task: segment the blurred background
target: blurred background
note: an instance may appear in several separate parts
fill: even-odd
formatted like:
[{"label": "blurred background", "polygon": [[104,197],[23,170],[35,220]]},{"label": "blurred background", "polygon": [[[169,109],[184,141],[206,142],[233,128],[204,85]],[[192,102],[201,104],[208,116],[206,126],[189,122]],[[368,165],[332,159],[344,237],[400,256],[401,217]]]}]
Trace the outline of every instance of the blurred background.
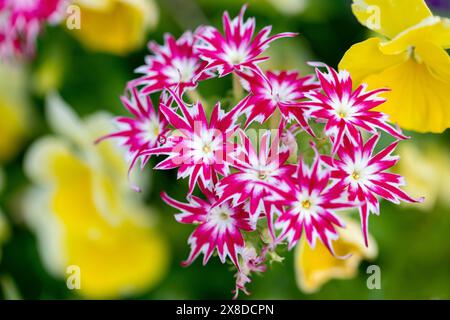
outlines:
[{"label": "blurred background", "polygon": [[[164,33],[169,32],[178,37],[187,29],[194,29],[201,24],[210,24],[221,28],[221,14],[227,9],[233,17],[245,1],[233,0],[160,0],[125,1],[111,0],[114,9],[104,9],[89,5],[89,1],[80,1],[82,30],[68,30],[63,26],[48,27],[39,39],[36,57],[29,62],[15,65],[0,63],[0,297],[7,299],[72,299],[95,298],[182,299],[231,298],[234,281],[230,266],[222,265],[215,257],[204,267],[199,260],[186,269],[179,265],[188,255],[187,239],[193,227],[179,224],[173,218],[174,210],[163,204],[158,194],[163,190],[181,200],[187,187],[170,172],[146,170],[146,176],[138,178],[146,185],[142,194],[132,192],[126,179],[127,165],[113,143],[94,147],[91,142],[109,130],[111,115],[125,114],[119,99],[127,82],[135,77],[133,70],[144,63],[147,40],[162,42]],[[370,229],[379,253],[371,256],[372,260],[358,262],[344,279],[328,281],[308,295],[297,286],[294,252],[286,252],[284,262],[273,264],[264,275],[254,276],[249,288],[252,299],[450,299],[450,134],[448,130],[441,134],[420,134],[408,132],[412,139],[401,144],[398,152],[402,157],[401,165],[395,169],[404,175],[408,183],[406,190],[414,196],[426,196],[426,203],[421,206],[395,205],[382,201],[380,218],[372,215]],[[367,38],[370,32],[358,23],[351,11],[350,0],[249,0],[248,16],[255,16],[258,29],[273,24],[274,33],[289,31],[300,33],[297,38],[280,40],[267,51],[272,60],[261,65],[265,69],[299,69],[303,74],[310,73],[305,61],[323,61],[335,68],[351,45]],[[366,268],[373,263],[381,267],[381,290],[368,290]],[[202,94],[217,97],[226,94],[222,80],[215,80],[199,87]],[[67,265],[79,265],[81,273],[81,290],[70,290],[65,280],[77,270],[67,270]],[[429,0],[429,4],[435,14],[449,17],[450,1]],[[52,108],[44,105],[49,94]]]}]

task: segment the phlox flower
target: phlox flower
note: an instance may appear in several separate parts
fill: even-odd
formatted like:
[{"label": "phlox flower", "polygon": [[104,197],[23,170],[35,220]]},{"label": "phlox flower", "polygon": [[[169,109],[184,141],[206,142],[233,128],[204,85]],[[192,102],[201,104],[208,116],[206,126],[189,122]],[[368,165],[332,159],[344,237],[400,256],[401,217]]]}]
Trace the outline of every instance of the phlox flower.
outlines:
[{"label": "phlox flower", "polygon": [[280,138],[277,134],[273,135],[270,131],[266,131],[261,137],[259,144],[259,153],[248,137],[242,130],[238,130],[241,142],[236,153],[232,157],[232,166],[238,171],[221,179],[217,186],[217,192],[220,196],[220,203],[232,199],[234,204],[239,204],[248,203],[250,216],[253,223],[256,223],[261,213],[265,212],[268,222],[269,229],[273,236],[272,219],[272,204],[270,195],[278,190],[282,190],[288,192],[292,184],[292,177],[295,172],[295,166],[286,164],[289,154],[288,149],[280,147]]},{"label": "phlox flower", "polygon": [[142,94],[148,94],[161,91],[165,89],[177,89],[180,94],[187,88],[194,88],[199,80],[203,80],[209,77],[209,72],[203,72],[206,65],[204,61],[200,60],[198,55],[194,50],[194,35],[190,32],[185,32],[179,39],[175,39],[172,35],[166,34],[164,38],[164,44],[160,45],[155,42],[149,42],[149,48],[154,54],[146,57],[146,64],[138,68],[136,72],[144,75],[130,82],[128,86],[135,87],[137,86],[142,87]]},{"label": "phlox flower", "polygon": [[257,64],[268,59],[267,57],[259,57],[268,47],[271,42],[277,39],[285,37],[292,37],[296,35],[295,33],[282,33],[269,37],[271,30],[271,26],[267,26],[253,37],[255,30],[255,19],[253,18],[244,21],[244,16],[246,7],[244,4],[238,16],[231,20],[228,11],[224,13],[223,18],[224,36],[216,28],[209,26],[200,28],[196,35],[199,40],[196,46],[196,50],[202,59],[207,62],[206,70],[217,70],[220,77],[227,75],[236,70],[238,71],[251,70],[257,73],[261,73]]},{"label": "phlox flower", "polygon": [[239,104],[226,113],[221,108],[220,103],[216,104],[208,121],[205,111],[200,101],[191,106],[186,105],[184,101],[174,92],[170,91],[179,108],[181,115],[172,108],[161,103],[160,111],[174,129],[169,134],[166,143],[160,146],[143,151],[138,155],[148,157],[152,155],[169,155],[166,159],[159,163],[155,168],[164,170],[178,168],[178,178],[185,178],[189,176],[189,195],[193,191],[199,179],[206,188],[212,189],[217,180],[217,174],[224,176],[229,173],[229,157],[234,145],[228,140],[238,128],[236,121],[247,99],[242,100]]},{"label": "phlox flower", "polygon": [[62,14],[62,7],[66,4],[66,0],[1,0],[0,3],[0,55],[5,58],[9,58],[13,56],[28,55],[32,55],[34,52],[36,40],[45,23],[50,23],[55,22],[61,18]]},{"label": "phlox flower", "polygon": [[183,203],[173,199],[165,193],[161,194],[162,199],[169,205],[181,211],[180,213],[176,215],[176,220],[181,223],[198,225],[187,241],[191,247],[191,251],[187,260],[181,263],[185,266],[189,265],[203,252],[203,264],[206,264],[216,249],[222,264],[228,256],[236,267],[240,268],[238,256],[243,251],[245,244],[241,231],[249,231],[254,230],[249,221],[249,214],[245,210],[243,205],[235,206],[228,202],[217,206],[215,205],[218,199],[215,194],[203,188],[207,201],[195,196],[189,197],[188,203]]},{"label": "phlox flower", "polygon": [[398,204],[402,201],[411,202],[420,202],[424,199],[414,199],[399,188],[405,184],[403,177],[397,174],[386,172],[385,171],[395,165],[398,161],[400,157],[391,155],[399,142],[394,142],[378,153],[374,155],[374,150],[379,139],[379,135],[374,135],[364,144],[361,134],[358,134],[358,144],[354,144],[346,137],[343,138],[343,144],[338,150],[337,154],[340,159],[335,159],[324,155],[320,158],[331,168],[331,177],[337,180],[340,185],[348,191],[349,200],[361,203],[359,208],[365,243],[368,246],[368,220],[370,212],[379,215],[379,201],[376,196],[381,197],[391,202]]},{"label": "phlox flower", "polygon": [[302,107],[297,103],[301,100],[305,98],[305,93],[311,90],[315,90],[320,87],[312,74],[301,78],[298,71],[282,71],[276,72],[268,71],[264,77],[254,73],[239,73],[243,81],[244,86],[252,95],[248,102],[248,106],[246,109],[247,116],[246,127],[254,121],[262,123],[272,116],[276,109],[278,108],[285,119],[295,118],[305,131],[312,133],[307,121],[304,116]]},{"label": "phlox flower", "polygon": [[[119,139],[121,144],[127,148],[129,158],[133,160],[140,155],[140,153],[148,149],[156,147],[161,144],[165,143],[165,135],[168,130],[168,124],[164,117],[161,117],[154,109],[150,96],[142,96],[135,87],[130,92],[129,96],[122,96],[121,99],[123,105],[132,117],[119,116],[115,120],[119,130],[100,138],[97,142],[107,139],[114,138]],[[143,166],[147,163],[149,156],[142,156],[141,161]]]},{"label": "phlox flower", "polygon": [[343,137],[346,136],[354,142],[352,143],[357,143],[359,132],[359,128],[375,134],[378,128],[399,139],[406,139],[405,136],[398,132],[387,123],[389,117],[384,113],[372,110],[386,101],[385,99],[378,96],[381,93],[387,91],[387,89],[379,89],[372,91],[366,91],[366,85],[360,85],[354,91],[352,79],[347,71],[342,71],[338,72],[326,65],[327,73],[323,73],[316,67],[316,73],[321,85],[323,92],[315,91],[311,91],[305,95],[310,99],[302,103],[302,105],[310,108],[309,113],[311,117],[315,117],[320,121],[326,122],[325,133],[332,138],[333,146],[332,154],[334,154],[342,142]]},{"label": "phlox flower", "polygon": [[287,240],[289,249],[293,248],[299,240],[304,232],[307,240],[311,247],[315,247],[316,238],[319,238],[329,251],[334,254],[334,252],[331,241],[338,239],[337,227],[344,227],[344,223],[335,211],[351,208],[355,206],[354,202],[348,200],[343,188],[335,183],[331,183],[331,178],[330,171],[322,166],[319,156],[316,156],[312,167],[308,167],[304,161],[300,159],[297,169],[296,182],[293,188],[283,195],[283,197],[277,203],[285,208],[275,222],[275,228],[282,230],[277,241]]}]

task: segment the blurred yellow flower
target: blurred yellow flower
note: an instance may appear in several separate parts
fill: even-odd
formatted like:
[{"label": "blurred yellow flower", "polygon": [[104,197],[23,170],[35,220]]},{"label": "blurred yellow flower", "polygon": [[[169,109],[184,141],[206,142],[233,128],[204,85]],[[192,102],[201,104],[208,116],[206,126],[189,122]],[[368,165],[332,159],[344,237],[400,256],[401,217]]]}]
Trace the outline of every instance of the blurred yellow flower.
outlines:
[{"label": "blurred yellow flower", "polygon": [[75,0],[73,3],[81,8],[80,29],[72,30],[74,35],[79,39],[81,43],[91,50],[104,52],[121,55],[126,54],[142,46],[148,29],[155,27],[158,21],[159,15],[157,7],[153,0]]},{"label": "blurred yellow flower", "polygon": [[404,188],[407,193],[412,194],[419,194],[424,195],[425,199],[424,203],[420,206],[414,207],[425,211],[429,211],[433,209],[438,201],[450,208],[450,200],[449,196],[450,192],[450,156],[448,151],[435,143],[428,142],[424,145],[421,145],[416,142],[408,141],[400,145],[398,153],[402,160],[397,164],[396,171],[403,176],[408,183]]},{"label": "blurred yellow flower", "polygon": [[339,229],[339,238],[333,244],[336,254],[340,256],[345,256],[351,254],[351,256],[345,259],[340,259],[332,256],[328,249],[319,241],[316,244],[315,248],[311,249],[304,237],[297,246],[295,250],[295,269],[297,282],[299,289],[306,293],[313,293],[317,291],[326,283],[332,279],[350,279],[356,276],[360,262],[364,259],[372,260],[377,256],[378,252],[377,246],[375,241],[371,236],[369,239],[370,247],[365,247],[363,237],[359,225],[351,220],[346,219],[346,228]]},{"label": "blurred yellow flower", "polygon": [[29,108],[26,98],[26,77],[24,71],[20,66],[11,64],[0,63],[0,163],[4,163],[14,157],[21,147],[30,131]]},{"label": "blurred yellow flower", "polygon": [[267,0],[273,7],[283,14],[286,15],[290,16],[299,14],[303,12],[309,4],[309,0]]},{"label": "blurred yellow flower", "polygon": [[103,113],[95,114],[82,122],[59,98],[53,96],[48,100],[47,111],[48,121],[57,135],[41,138],[30,149],[25,160],[25,170],[33,185],[24,200],[24,218],[37,235],[42,259],[49,272],[58,277],[64,277],[72,265],[80,270],[81,294],[89,298],[110,298],[139,293],[156,285],[167,272],[169,257],[167,244],[155,228],[151,209],[144,207],[138,194],[132,191],[126,178],[128,165],[124,160],[123,153],[115,145],[107,142],[95,147],[93,141],[111,130],[111,117]]},{"label": "blurred yellow flower", "polygon": [[388,87],[392,90],[384,95],[389,100],[380,106],[379,110],[389,114],[392,121],[397,123],[404,129],[422,132],[431,132],[440,133],[450,126],[450,58],[446,50],[450,48],[450,20],[433,15],[423,0],[353,0],[352,10],[359,22],[390,40],[385,40],[375,37],[354,45],[346,53],[340,63],[339,68],[348,70],[356,83],[366,82],[370,88]]}]

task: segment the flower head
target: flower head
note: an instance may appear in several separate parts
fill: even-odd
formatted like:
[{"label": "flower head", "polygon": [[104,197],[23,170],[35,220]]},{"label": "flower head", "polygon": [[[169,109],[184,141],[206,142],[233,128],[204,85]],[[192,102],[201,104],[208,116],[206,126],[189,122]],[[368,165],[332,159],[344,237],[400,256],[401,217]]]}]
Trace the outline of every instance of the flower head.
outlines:
[{"label": "flower head", "polygon": [[[148,149],[156,147],[165,142],[165,135],[168,130],[168,124],[164,117],[159,116],[154,109],[150,96],[145,96],[139,93],[135,87],[130,91],[130,97],[124,96],[121,99],[124,106],[132,117],[116,117],[116,123],[120,130],[107,135],[97,140],[98,142],[107,139],[114,138],[121,139],[120,143],[126,147],[129,155],[130,160],[140,156],[140,153]],[[142,166],[146,164],[149,158],[150,157],[141,157]]]},{"label": "flower head", "polygon": [[271,209],[272,204],[270,195],[278,190],[282,190],[288,192],[292,184],[292,177],[295,171],[295,166],[286,164],[289,154],[288,148],[280,148],[280,138],[276,135],[271,134],[271,131],[267,131],[263,134],[259,143],[259,153],[255,148],[246,134],[240,129],[239,135],[242,142],[232,160],[232,165],[238,171],[223,178],[217,186],[217,192],[220,196],[220,203],[225,201],[232,200],[234,204],[239,204],[248,203],[250,216],[253,223],[257,221],[262,211],[267,215],[269,228],[273,236]]},{"label": "flower head", "polygon": [[229,112],[223,112],[218,102],[213,110],[209,122],[205,111],[200,101],[191,106],[187,106],[175,92],[171,91],[173,97],[181,111],[181,115],[168,106],[161,104],[160,111],[174,129],[168,135],[167,141],[164,145],[143,151],[139,155],[143,157],[154,155],[169,155],[166,159],[159,163],[155,168],[164,170],[178,168],[178,177],[184,178],[189,176],[189,195],[193,192],[198,180],[207,188],[211,189],[217,181],[217,174],[224,176],[229,173],[229,155],[233,148],[233,144],[228,141],[230,137],[237,129],[236,121],[247,99],[243,100]]},{"label": "flower head", "polygon": [[250,231],[253,229],[249,221],[249,216],[242,205],[238,206],[231,205],[229,202],[216,206],[217,198],[214,194],[205,189],[204,190],[203,190],[208,200],[204,200],[195,196],[191,196],[188,203],[182,203],[171,198],[165,193],[161,194],[162,199],[171,206],[181,211],[176,217],[177,221],[186,224],[194,224],[198,225],[187,241],[191,247],[191,251],[187,260],[181,264],[186,266],[191,264],[202,252],[204,256],[202,264],[206,264],[216,249],[222,264],[228,256],[239,270],[239,265],[238,254],[242,254],[245,244],[241,231]]},{"label": "flower head", "polygon": [[352,79],[347,71],[343,71],[337,72],[333,69],[327,66],[328,73],[323,73],[316,68],[316,73],[324,93],[313,91],[306,94],[309,100],[302,103],[302,105],[309,107],[311,116],[326,122],[325,133],[331,137],[333,141],[333,153],[335,153],[342,142],[343,137],[346,136],[356,143],[359,133],[359,128],[372,133],[376,133],[378,128],[386,132],[399,139],[406,139],[406,137],[394,129],[387,123],[388,117],[386,114],[372,110],[387,101],[377,95],[388,89],[382,89],[366,92],[366,85],[359,85],[355,91],[352,87]]},{"label": "flower head", "polygon": [[197,81],[205,79],[209,77],[209,73],[204,71],[206,63],[200,60],[198,55],[194,50],[194,38],[191,32],[185,32],[179,39],[175,39],[171,34],[165,34],[165,41],[164,45],[159,45],[154,42],[149,43],[149,48],[153,53],[153,55],[147,56],[145,65],[138,68],[136,71],[144,75],[139,78],[130,82],[129,85],[133,87],[137,86],[142,87],[142,94],[148,94],[161,91],[165,89],[177,90],[180,94],[187,88],[193,88],[197,85]]},{"label": "flower head", "polygon": [[336,215],[335,211],[354,207],[356,204],[346,198],[344,190],[336,184],[331,184],[331,179],[329,170],[324,169],[321,165],[319,156],[317,155],[311,168],[306,165],[301,159],[299,163],[296,178],[296,183],[292,189],[284,195],[283,199],[279,200],[279,204],[286,207],[276,221],[275,227],[282,230],[278,240],[282,240],[287,239],[290,250],[298,242],[304,231],[310,247],[315,247],[316,238],[318,237],[330,252],[334,253],[332,245],[332,241],[337,239],[338,235],[336,227],[344,227],[343,221]]},{"label": "flower head", "polygon": [[300,100],[305,98],[305,93],[319,88],[319,84],[315,80],[315,78],[312,74],[301,78],[298,71],[286,71],[276,72],[268,71],[264,77],[254,73],[239,73],[244,83],[244,85],[252,95],[248,102],[248,106],[246,109],[247,117],[246,126],[255,121],[262,123],[272,116],[276,109],[278,108],[285,119],[290,119],[293,115],[306,131],[310,131],[310,129],[301,111],[301,107],[298,103]]},{"label": "flower head", "polygon": [[392,90],[382,93],[387,101],[379,106],[379,110],[388,114],[392,120],[399,124],[404,129],[422,132],[441,132],[450,127],[449,105],[450,97],[450,57],[446,49],[450,49],[450,19],[442,17],[434,16],[427,6],[425,0],[411,0],[407,1],[397,0],[353,0],[352,10],[359,22],[382,36],[373,37],[352,46],[346,53],[339,64],[339,68],[348,70],[356,83],[367,83],[370,89],[386,87]]},{"label": "flower head", "polygon": [[202,59],[208,63],[205,70],[217,70],[220,76],[224,76],[236,70],[240,71],[251,70],[257,73],[261,73],[257,64],[268,59],[265,57],[259,57],[267,48],[271,42],[277,39],[285,37],[292,37],[297,34],[291,33],[283,33],[268,37],[271,31],[270,25],[264,28],[253,37],[255,30],[255,22],[254,18],[250,18],[244,22],[244,14],[247,6],[243,6],[238,16],[232,20],[226,11],[223,16],[224,36],[215,28],[210,26],[201,28],[196,36],[199,40],[196,49]]},{"label": "flower head", "polygon": [[377,196],[381,197],[389,201],[397,204],[401,201],[412,202],[422,202],[422,198],[417,200],[407,195],[407,194],[399,188],[405,184],[403,177],[397,174],[386,172],[385,171],[395,165],[400,157],[391,155],[397,146],[398,142],[393,143],[378,153],[374,155],[374,150],[380,135],[374,135],[364,144],[361,135],[358,134],[358,144],[354,144],[346,137],[344,137],[342,147],[340,147],[337,153],[340,159],[335,159],[328,156],[322,156],[322,160],[331,167],[331,177],[337,180],[339,184],[348,191],[349,200],[361,203],[360,209],[361,222],[366,245],[368,245],[368,218],[370,213],[379,214],[379,203]]}]

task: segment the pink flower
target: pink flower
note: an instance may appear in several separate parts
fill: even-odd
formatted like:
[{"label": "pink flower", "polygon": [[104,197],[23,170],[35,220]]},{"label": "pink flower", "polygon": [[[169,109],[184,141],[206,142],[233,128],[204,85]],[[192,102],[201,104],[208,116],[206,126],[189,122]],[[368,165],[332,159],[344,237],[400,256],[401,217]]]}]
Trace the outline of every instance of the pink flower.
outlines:
[{"label": "pink flower", "polygon": [[295,186],[279,200],[279,204],[284,206],[286,209],[282,211],[275,224],[276,229],[282,229],[277,241],[287,239],[289,250],[293,247],[301,237],[304,230],[307,240],[311,247],[314,247],[317,236],[329,250],[334,254],[331,242],[339,237],[335,227],[344,227],[344,223],[336,214],[336,210],[351,208],[356,205],[346,198],[343,188],[336,184],[330,184],[330,172],[322,168],[319,156],[317,155],[311,168],[309,168],[301,159],[298,166]]},{"label": "pink flower", "polygon": [[165,38],[164,45],[159,45],[154,42],[149,42],[149,48],[154,54],[146,57],[146,64],[138,68],[136,71],[144,75],[137,79],[130,82],[128,86],[135,87],[137,86],[142,87],[142,94],[148,94],[161,91],[169,88],[176,91],[181,94],[188,88],[195,88],[197,84],[197,80],[203,80],[210,77],[209,73],[203,71],[206,63],[200,60],[198,54],[194,52],[194,38],[191,32],[185,32],[179,39],[175,39],[172,35],[166,33]]},{"label": "pink flower", "polygon": [[239,73],[244,83],[244,85],[252,95],[246,111],[247,115],[246,127],[254,121],[261,123],[265,122],[275,111],[278,107],[281,112],[282,116],[287,120],[292,117],[296,118],[299,123],[307,132],[312,132],[303,114],[302,109],[298,102],[305,98],[305,94],[311,90],[316,90],[320,87],[312,74],[301,78],[298,71],[288,71],[274,72],[268,71],[264,77],[254,73]]},{"label": "pink flower", "polygon": [[202,59],[208,63],[205,70],[217,70],[220,77],[224,76],[236,70],[240,71],[251,70],[256,73],[261,72],[257,66],[258,63],[267,60],[267,57],[259,57],[268,47],[271,42],[277,39],[285,37],[292,37],[296,35],[295,33],[283,33],[269,37],[271,30],[271,26],[264,27],[253,39],[255,28],[255,22],[254,17],[244,21],[244,14],[247,7],[244,5],[241,10],[239,16],[231,20],[227,11],[223,16],[224,36],[215,28],[210,26],[201,28],[196,36],[199,40],[196,49]]},{"label": "pink flower", "polygon": [[249,216],[242,206],[233,206],[229,203],[224,203],[218,206],[215,206],[217,199],[213,194],[207,190],[203,190],[208,200],[206,200],[193,196],[189,198],[188,203],[182,203],[171,198],[165,193],[161,194],[162,199],[169,205],[181,211],[182,212],[176,215],[176,220],[181,223],[198,225],[195,230],[188,239],[191,249],[188,259],[181,264],[184,266],[190,265],[202,252],[204,256],[202,264],[206,264],[213,253],[217,249],[218,255],[223,264],[228,256],[236,267],[240,269],[238,254],[242,254],[245,244],[241,231],[252,231],[253,229],[249,222]]},{"label": "pink flower", "polygon": [[64,0],[2,0],[0,3],[0,8],[3,20],[0,24],[0,55],[5,58],[9,58],[13,56],[28,55],[33,55],[37,38],[45,23],[50,23],[55,22],[62,17],[63,7],[67,2]]},{"label": "pink flower", "polygon": [[393,143],[375,155],[373,155],[374,149],[379,139],[379,134],[372,136],[365,145],[360,133],[356,144],[351,143],[350,139],[346,137],[343,138],[343,145],[337,150],[338,159],[323,155],[321,158],[331,169],[331,177],[337,180],[340,185],[348,191],[350,201],[357,201],[363,204],[359,208],[364,237],[366,245],[368,245],[368,219],[370,212],[379,215],[379,205],[378,196],[397,204],[401,201],[412,202],[422,202],[423,198],[415,200],[399,188],[405,184],[403,177],[397,174],[390,173],[385,171],[395,165],[400,158],[396,156],[391,155],[399,142]]},{"label": "pink flower", "polygon": [[163,104],[160,105],[160,111],[177,132],[171,131],[165,145],[140,152],[140,156],[147,157],[153,155],[169,155],[166,159],[159,163],[155,168],[164,170],[178,168],[178,178],[185,178],[189,176],[189,194],[192,193],[199,178],[205,187],[211,189],[218,179],[217,174],[224,176],[229,173],[229,155],[234,147],[232,143],[228,141],[231,136],[238,128],[236,121],[247,99],[243,100],[229,112],[225,113],[218,102],[212,112],[209,123],[202,105],[199,101],[191,107],[187,106],[176,93],[169,89],[183,115],[180,115],[171,108]]},{"label": "pink flower", "polygon": [[[124,106],[131,115],[131,117],[116,117],[115,122],[120,130],[100,138],[97,142],[112,138],[116,138],[120,140],[121,145],[125,146],[128,150],[129,157],[133,164],[137,157],[140,157],[140,153],[148,149],[154,148],[165,143],[166,138],[165,136],[168,131],[168,124],[166,120],[155,112],[150,96],[143,96],[135,88],[130,91],[130,97],[125,96],[121,97],[122,102]],[[147,163],[149,156],[142,156],[141,161],[143,166]]]},{"label": "pink flower", "polygon": [[[233,161],[232,166],[239,171],[223,178],[219,183],[217,187],[217,192],[220,196],[220,203],[231,200],[236,204],[248,203],[251,220],[255,224],[262,212],[266,212],[269,228],[273,236],[272,219],[272,204],[269,200],[271,194],[280,190],[288,192],[292,185],[292,177],[295,171],[295,166],[285,164],[289,156],[289,152],[287,148],[280,148],[280,140],[278,136],[273,137],[270,131],[266,131],[262,136],[259,145],[259,154],[243,130],[239,130],[239,134],[242,144],[238,148],[236,155],[231,157]],[[271,142],[271,135],[273,139]]]},{"label": "pink flower", "polygon": [[372,110],[387,100],[377,96],[388,89],[382,89],[366,92],[366,85],[360,85],[354,92],[352,88],[352,79],[347,71],[340,71],[339,73],[330,67],[326,66],[328,73],[323,73],[316,69],[316,73],[324,93],[317,91],[311,91],[305,95],[311,100],[300,103],[304,106],[310,108],[310,116],[315,117],[322,121],[326,122],[325,133],[333,139],[333,149],[332,153],[335,154],[342,141],[343,137],[348,136],[355,144],[357,140],[359,132],[358,127],[372,133],[376,133],[378,128],[399,139],[405,139],[407,138],[387,124],[388,116],[384,113]]}]

